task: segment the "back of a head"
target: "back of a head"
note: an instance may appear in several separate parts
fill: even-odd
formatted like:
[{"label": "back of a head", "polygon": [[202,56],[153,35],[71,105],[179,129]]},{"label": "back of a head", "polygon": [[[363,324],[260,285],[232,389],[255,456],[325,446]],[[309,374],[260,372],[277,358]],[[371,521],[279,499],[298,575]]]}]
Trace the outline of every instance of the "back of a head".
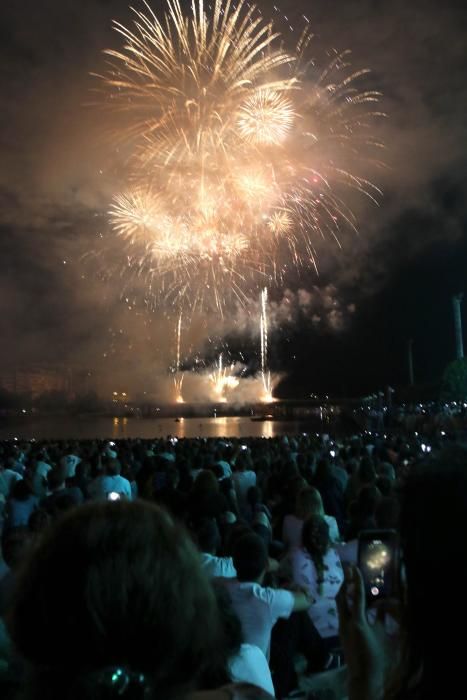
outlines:
[{"label": "back of a head", "polygon": [[242,582],[250,582],[257,581],[267,568],[268,558],[268,554],[266,546],[262,538],[254,532],[250,532],[239,538],[235,544],[233,552],[233,561],[237,574],[237,579]]},{"label": "back of a head", "polygon": [[359,491],[357,499],[357,509],[360,514],[363,515],[373,516],[376,510],[378,504],[381,499],[381,494],[376,486],[364,486]]},{"label": "back of a head", "polygon": [[296,504],[296,511],[297,517],[304,520],[310,516],[315,514],[318,515],[324,515],[323,505],[321,496],[318,490],[313,487],[304,487],[298,494]]},{"label": "back of a head", "polygon": [[330,546],[329,526],[321,515],[314,514],[307,518],[303,525],[302,534],[302,539],[303,547],[307,550],[315,561],[315,556],[321,560],[327,552]]},{"label": "back of a head", "polygon": [[120,475],[121,471],[121,465],[118,459],[112,458],[108,460],[106,467],[106,473],[110,476],[116,476]]},{"label": "back of a head", "polygon": [[216,554],[220,546],[221,540],[219,529],[216,520],[213,518],[206,518],[199,522],[196,528],[196,537],[200,551],[205,553]]},{"label": "back of a head", "polygon": [[2,534],[1,548],[4,561],[12,570],[16,571],[27,554],[31,541],[31,533],[27,527],[22,526],[16,528],[5,530]]},{"label": "back of a head", "polygon": [[32,489],[30,485],[26,479],[17,480],[12,486],[10,494],[11,498],[12,498],[18,501],[26,501],[33,494]]},{"label": "back of a head", "polygon": [[332,475],[330,462],[327,458],[323,458],[318,461],[315,472],[315,480],[318,482],[325,482],[331,479]]},{"label": "back of a head", "polygon": [[381,498],[376,508],[375,517],[377,529],[397,529],[399,524],[399,515],[400,509],[398,499],[392,496]]},{"label": "back of a head", "polygon": [[214,493],[219,491],[219,485],[217,479],[212,471],[207,469],[203,469],[198,475],[195,481],[194,485],[194,489],[195,493],[201,494]]},{"label": "back of a head", "polygon": [[[467,587],[467,570],[464,553],[467,531],[466,511],[467,499],[467,449],[453,447],[413,468],[402,490],[400,528],[401,542],[407,582],[406,620],[407,624],[407,645],[405,679],[407,683],[423,669],[421,676],[421,698],[435,697],[441,687],[447,688],[445,679],[463,676],[463,645],[451,643],[467,620],[467,602],[464,592]],[[455,595],[451,613],[449,597]]]},{"label": "back of a head", "polygon": [[[164,698],[170,688],[190,685],[203,669],[211,650],[219,643],[220,631],[214,596],[201,568],[197,551],[180,525],[175,525],[167,514],[152,504],[120,501],[113,503],[92,503],[70,512],[47,531],[20,573],[13,607],[8,623],[10,634],[20,654],[31,666],[33,682],[30,694],[34,698],[70,698],[87,673],[118,666],[149,675],[154,686]],[[47,644],[43,643],[47,631]]]},{"label": "back of a head", "polygon": [[374,466],[372,461],[370,457],[365,457],[361,459],[360,465],[358,469],[358,476],[361,482],[366,483],[374,483],[376,479],[376,474]]}]

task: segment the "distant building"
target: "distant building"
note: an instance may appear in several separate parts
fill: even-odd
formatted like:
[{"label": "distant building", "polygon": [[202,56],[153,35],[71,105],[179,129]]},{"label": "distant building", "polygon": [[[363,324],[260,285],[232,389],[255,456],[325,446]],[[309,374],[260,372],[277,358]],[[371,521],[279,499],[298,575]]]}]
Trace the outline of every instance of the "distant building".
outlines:
[{"label": "distant building", "polygon": [[60,366],[35,365],[27,367],[19,367],[0,370],[0,387],[13,394],[20,395],[27,395],[35,399],[45,394],[56,393],[64,394],[69,400],[78,394],[87,394],[96,390],[94,376],[90,371]]}]

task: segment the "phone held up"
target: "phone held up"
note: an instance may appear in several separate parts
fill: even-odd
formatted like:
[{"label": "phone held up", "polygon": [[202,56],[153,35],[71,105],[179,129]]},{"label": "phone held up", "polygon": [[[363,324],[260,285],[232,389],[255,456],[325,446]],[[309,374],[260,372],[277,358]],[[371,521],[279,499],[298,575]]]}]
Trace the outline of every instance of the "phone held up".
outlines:
[{"label": "phone held up", "polygon": [[399,543],[397,531],[388,529],[386,530],[369,530],[361,531],[358,538],[358,565],[363,578],[367,604],[397,596],[398,591],[399,575]]}]

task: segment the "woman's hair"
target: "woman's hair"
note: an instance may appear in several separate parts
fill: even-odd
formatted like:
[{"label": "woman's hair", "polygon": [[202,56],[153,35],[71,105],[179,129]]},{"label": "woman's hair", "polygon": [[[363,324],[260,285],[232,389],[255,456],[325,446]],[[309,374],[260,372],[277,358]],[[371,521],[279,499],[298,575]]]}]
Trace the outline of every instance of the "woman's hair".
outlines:
[{"label": "woman's hair", "polygon": [[331,545],[328,525],[324,518],[315,514],[307,518],[303,526],[302,535],[302,543],[304,548],[310,554],[317,571],[318,589],[321,594],[325,570],[324,557]]},{"label": "woman's hair", "polygon": [[316,488],[308,486],[300,490],[297,496],[296,503],[296,513],[299,518],[304,519],[311,515],[318,515],[323,516],[324,514],[323,504],[321,496],[319,492]]},{"label": "woman's hair", "polygon": [[[86,679],[108,668],[119,667],[130,673],[143,674],[150,679],[158,697],[172,697],[171,693],[193,685],[222,636],[214,594],[201,568],[197,551],[180,524],[175,525],[164,511],[149,503],[120,501],[113,503],[92,503],[70,512],[48,530],[19,575],[12,611],[7,622],[9,631],[19,653],[29,664],[32,671],[30,697],[43,699],[91,697]],[[94,688],[93,697],[101,698],[102,694]]]},{"label": "woman's hair", "polygon": [[219,484],[213,472],[207,469],[203,469],[197,476],[193,488],[193,493],[219,492]]},{"label": "woman's hair", "polygon": [[403,628],[405,637],[401,654],[401,664],[387,695],[388,699],[417,698],[423,699],[440,697],[441,689],[454,688],[463,677],[464,645],[455,641],[467,618],[467,600],[465,594],[467,586],[467,570],[464,560],[464,553],[466,537],[465,517],[467,498],[467,449],[455,447],[446,450],[438,456],[414,468],[408,477],[402,491],[401,500],[400,531],[402,554],[406,577],[406,590],[403,613]]}]

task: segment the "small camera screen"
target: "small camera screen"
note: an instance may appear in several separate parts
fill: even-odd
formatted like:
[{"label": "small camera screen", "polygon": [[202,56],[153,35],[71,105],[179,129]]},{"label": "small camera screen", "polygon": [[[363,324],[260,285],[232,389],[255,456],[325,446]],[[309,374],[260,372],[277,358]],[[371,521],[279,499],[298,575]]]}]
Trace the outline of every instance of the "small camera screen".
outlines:
[{"label": "small camera screen", "polygon": [[374,539],[360,544],[361,549],[360,558],[360,565],[368,597],[375,600],[392,594],[394,582],[394,559],[395,553],[392,544],[384,542],[380,539]]}]

